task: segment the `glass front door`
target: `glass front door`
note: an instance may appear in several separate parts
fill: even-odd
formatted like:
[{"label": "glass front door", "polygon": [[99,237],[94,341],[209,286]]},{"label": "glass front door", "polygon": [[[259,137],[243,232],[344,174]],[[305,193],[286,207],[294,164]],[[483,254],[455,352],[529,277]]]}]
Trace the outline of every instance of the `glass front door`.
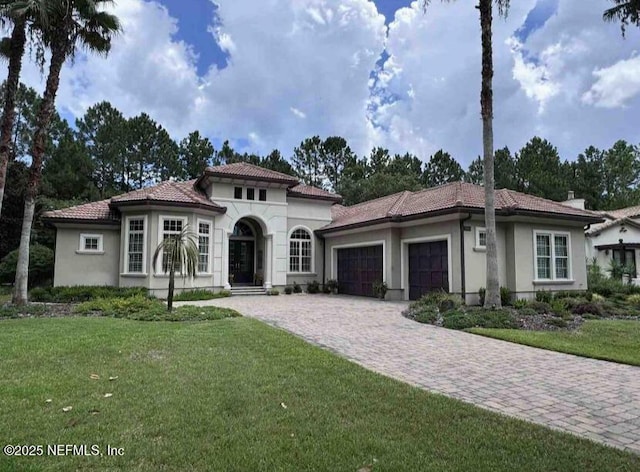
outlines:
[{"label": "glass front door", "polygon": [[229,249],[229,267],[230,281],[232,285],[250,284],[254,284],[254,241],[240,240],[230,240]]}]

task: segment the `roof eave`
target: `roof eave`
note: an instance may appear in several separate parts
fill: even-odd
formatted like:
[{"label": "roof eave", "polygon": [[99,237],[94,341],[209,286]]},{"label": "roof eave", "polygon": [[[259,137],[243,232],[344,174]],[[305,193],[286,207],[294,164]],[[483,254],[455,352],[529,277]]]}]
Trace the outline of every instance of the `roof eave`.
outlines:
[{"label": "roof eave", "polygon": [[146,199],[142,199],[140,200],[135,200],[116,202],[112,202],[108,205],[112,208],[116,208],[136,206],[165,206],[170,207],[191,208],[200,209],[217,213],[225,213],[227,209],[226,207],[215,206],[192,202],[184,202],[162,201]]},{"label": "roof eave", "polygon": [[72,218],[64,217],[42,216],[41,221],[47,225],[55,226],[55,224],[78,224],[101,225],[111,225],[119,228],[121,222],[119,220],[107,219],[92,219]]},{"label": "roof eave", "polygon": [[313,200],[317,200],[330,201],[334,203],[340,203],[344,200],[341,196],[337,197],[325,196],[318,196],[302,194],[297,193],[293,192],[288,192],[288,196],[294,198],[300,198]]},{"label": "roof eave", "polygon": [[209,171],[211,170],[205,170],[201,176],[196,181],[193,185],[197,185],[207,176],[230,179],[239,179],[262,182],[267,182],[285,184],[291,187],[299,184],[299,182],[296,178],[292,177],[289,179],[284,178],[264,177],[250,176],[245,174]]},{"label": "roof eave", "polygon": [[[405,216],[397,215],[345,225],[324,229],[321,228],[316,231],[320,234],[325,234],[334,232],[359,228],[382,223],[390,221],[395,222],[401,222],[450,214],[465,213],[484,214],[484,208],[460,206],[456,206],[428,212],[423,212]],[[542,217],[588,223],[596,223],[605,221],[598,217],[586,215],[569,215],[549,212],[545,212],[529,210],[524,210],[510,208],[496,210],[496,214],[502,216],[519,216]]]}]

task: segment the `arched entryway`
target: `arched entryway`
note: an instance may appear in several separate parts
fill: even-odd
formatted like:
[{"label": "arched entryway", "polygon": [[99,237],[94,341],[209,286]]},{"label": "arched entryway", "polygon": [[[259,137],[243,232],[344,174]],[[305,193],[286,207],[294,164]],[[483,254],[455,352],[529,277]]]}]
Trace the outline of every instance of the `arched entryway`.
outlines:
[{"label": "arched entryway", "polygon": [[232,233],[229,235],[228,256],[228,266],[229,282],[231,286],[242,286],[263,285],[264,277],[264,236],[260,224],[250,218],[242,218],[235,223]]}]

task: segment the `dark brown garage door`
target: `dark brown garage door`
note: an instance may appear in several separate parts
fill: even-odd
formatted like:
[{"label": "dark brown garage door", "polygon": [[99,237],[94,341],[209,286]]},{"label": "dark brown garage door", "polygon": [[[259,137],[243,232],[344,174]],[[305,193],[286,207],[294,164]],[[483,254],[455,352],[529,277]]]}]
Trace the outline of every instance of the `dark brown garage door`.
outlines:
[{"label": "dark brown garage door", "polygon": [[427,293],[437,291],[449,291],[448,278],[448,258],[447,241],[436,241],[423,243],[409,244],[409,299],[414,300],[418,299],[423,295]]},{"label": "dark brown garage door", "polygon": [[382,245],[337,249],[337,266],[339,289],[340,293],[365,296],[374,296],[373,285],[376,281],[382,281],[383,273],[383,256]]}]

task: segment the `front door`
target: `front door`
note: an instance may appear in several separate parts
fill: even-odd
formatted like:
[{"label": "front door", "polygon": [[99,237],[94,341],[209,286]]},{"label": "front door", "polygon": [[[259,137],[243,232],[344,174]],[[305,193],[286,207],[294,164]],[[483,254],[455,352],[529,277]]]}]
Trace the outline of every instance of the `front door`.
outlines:
[{"label": "front door", "polygon": [[229,268],[230,280],[233,285],[250,284],[254,284],[254,241],[240,240],[230,240],[229,249]]}]

